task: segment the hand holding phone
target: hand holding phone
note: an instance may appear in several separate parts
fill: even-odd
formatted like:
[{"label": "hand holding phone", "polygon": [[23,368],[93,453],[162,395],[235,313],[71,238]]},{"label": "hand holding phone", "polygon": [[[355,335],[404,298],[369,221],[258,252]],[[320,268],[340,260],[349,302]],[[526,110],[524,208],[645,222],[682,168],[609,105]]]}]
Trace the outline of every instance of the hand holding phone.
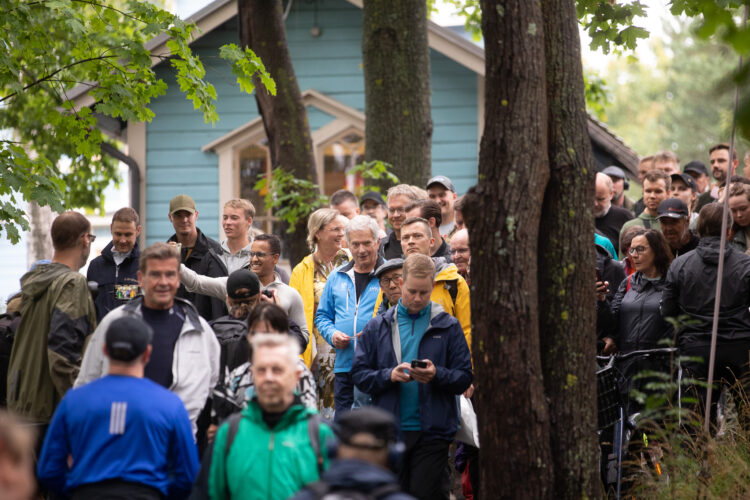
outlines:
[{"label": "hand holding phone", "polygon": [[428,366],[427,362],[415,359],[411,361],[411,367],[414,368],[427,368]]}]

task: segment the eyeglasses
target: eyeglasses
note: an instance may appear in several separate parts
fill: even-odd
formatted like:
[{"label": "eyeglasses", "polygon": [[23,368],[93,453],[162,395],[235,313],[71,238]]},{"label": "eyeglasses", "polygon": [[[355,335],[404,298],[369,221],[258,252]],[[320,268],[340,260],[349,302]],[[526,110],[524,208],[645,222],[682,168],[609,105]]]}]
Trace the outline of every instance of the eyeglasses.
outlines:
[{"label": "eyeglasses", "polygon": [[250,250],[249,254],[251,258],[253,257],[257,257],[262,259],[270,255],[276,255],[276,253],[257,252],[251,251]]},{"label": "eyeglasses", "polygon": [[405,207],[389,207],[388,209],[388,213],[391,214],[405,214],[406,212]]},{"label": "eyeglasses", "polygon": [[402,275],[394,275],[394,276],[390,278],[384,277],[380,279],[380,282],[381,286],[387,287],[388,286],[392,283],[398,286],[399,282],[399,281],[402,277]]},{"label": "eyeglasses", "polygon": [[456,249],[451,249],[450,252],[451,255],[456,254],[460,254],[469,253],[469,248],[454,248]]},{"label": "eyeglasses", "polygon": [[641,254],[645,252],[650,249],[650,247],[644,246],[639,246],[635,247],[631,247],[628,251],[629,256],[630,255]]},{"label": "eyeglasses", "polygon": [[87,235],[90,243],[91,243],[95,241],[97,236],[94,234],[89,234]]}]

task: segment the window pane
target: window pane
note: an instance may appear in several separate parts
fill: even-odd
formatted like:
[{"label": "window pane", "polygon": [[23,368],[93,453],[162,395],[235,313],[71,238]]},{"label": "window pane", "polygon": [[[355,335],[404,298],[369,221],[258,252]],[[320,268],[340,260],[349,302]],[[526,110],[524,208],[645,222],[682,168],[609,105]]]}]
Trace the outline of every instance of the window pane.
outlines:
[{"label": "window pane", "polygon": [[365,147],[364,138],[358,131],[351,131],[344,134],[324,147],[323,154],[324,180],[323,184],[324,194],[330,195],[339,189],[348,189],[352,191],[358,186],[364,185],[362,179],[358,176],[348,175],[347,171],[352,167],[364,161],[364,151]]},{"label": "window pane", "polygon": [[268,169],[268,156],[266,148],[258,145],[253,145],[240,151],[239,158],[240,182],[240,197],[250,200],[256,208],[256,217],[264,216],[266,213],[263,197],[265,192],[257,192],[254,188],[257,181],[266,176]]}]

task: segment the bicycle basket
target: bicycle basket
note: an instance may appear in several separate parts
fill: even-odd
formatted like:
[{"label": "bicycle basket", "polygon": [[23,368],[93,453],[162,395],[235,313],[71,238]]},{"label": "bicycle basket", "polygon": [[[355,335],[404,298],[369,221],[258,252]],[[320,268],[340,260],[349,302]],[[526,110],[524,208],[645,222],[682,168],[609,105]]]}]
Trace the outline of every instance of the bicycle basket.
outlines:
[{"label": "bicycle basket", "polygon": [[614,367],[614,357],[608,360],[605,366],[599,368],[596,373],[597,377],[597,393],[598,415],[598,429],[602,430],[614,425],[619,418],[620,397],[616,375]]}]

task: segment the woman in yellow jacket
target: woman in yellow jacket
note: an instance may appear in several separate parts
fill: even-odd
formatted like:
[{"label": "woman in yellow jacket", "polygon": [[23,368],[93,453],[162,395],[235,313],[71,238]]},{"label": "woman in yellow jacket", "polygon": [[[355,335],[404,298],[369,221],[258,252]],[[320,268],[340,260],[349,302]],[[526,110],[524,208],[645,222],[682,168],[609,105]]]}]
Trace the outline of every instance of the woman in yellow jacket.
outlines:
[{"label": "woman in yellow jacket", "polygon": [[323,208],[312,213],[308,220],[308,234],[307,241],[312,253],[307,256],[293,269],[289,285],[299,292],[302,297],[308,330],[311,334],[310,342],[302,357],[313,373],[317,384],[319,410],[324,419],[332,420],[334,408],[334,373],[335,349],[322,338],[314,324],[314,319],[320,298],[330,272],[349,261],[349,252],[342,247],[344,240],[344,228],[349,221],[333,209]]}]

